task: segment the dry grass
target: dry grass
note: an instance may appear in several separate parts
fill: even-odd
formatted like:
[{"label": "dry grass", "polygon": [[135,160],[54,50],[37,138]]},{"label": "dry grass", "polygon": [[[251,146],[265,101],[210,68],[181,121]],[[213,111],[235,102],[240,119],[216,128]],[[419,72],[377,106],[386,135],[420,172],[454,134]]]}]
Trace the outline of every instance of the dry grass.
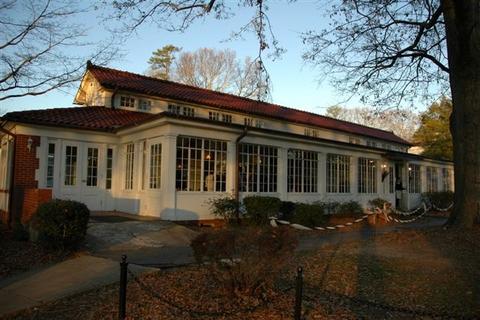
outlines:
[{"label": "dry grass", "polygon": [[[296,260],[305,268],[305,294],[304,309],[306,319],[376,319],[381,318],[402,319],[421,318],[430,319],[436,314],[434,318],[465,317],[480,318],[480,227],[469,232],[459,233],[437,229],[428,231],[407,231],[388,234],[359,241],[330,246],[300,255]],[[155,289],[161,296],[191,309],[212,312],[227,310],[236,310],[257,305],[260,301],[249,299],[242,301],[233,300],[221,292],[204,267],[191,267],[147,275],[141,279]],[[169,305],[143,291],[137,284],[131,281],[128,288],[127,314],[133,319],[292,319],[293,303],[293,290],[276,289],[267,295],[268,302],[251,312],[243,312],[226,316],[213,316],[197,317]],[[118,285],[112,285],[61,300],[13,315],[7,319],[117,319]],[[281,283],[281,288],[291,288],[294,273],[292,269]],[[416,313],[408,310],[414,310],[425,313]]]}]

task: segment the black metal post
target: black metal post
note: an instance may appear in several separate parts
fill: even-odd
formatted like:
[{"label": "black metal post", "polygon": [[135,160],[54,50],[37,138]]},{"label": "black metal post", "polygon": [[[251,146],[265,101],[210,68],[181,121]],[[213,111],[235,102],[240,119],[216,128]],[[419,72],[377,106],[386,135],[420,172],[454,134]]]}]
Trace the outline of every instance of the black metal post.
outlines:
[{"label": "black metal post", "polygon": [[295,299],[294,320],[301,320],[302,310],[302,305],[303,285],[303,269],[302,267],[298,267],[297,271],[296,282]]},{"label": "black metal post", "polygon": [[126,304],[127,282],[127,270],[128,264],[126,255],[122,255],[120,265],[120,279],[119,300],[119,318],[120,320],[124,320],[126,317]]}]

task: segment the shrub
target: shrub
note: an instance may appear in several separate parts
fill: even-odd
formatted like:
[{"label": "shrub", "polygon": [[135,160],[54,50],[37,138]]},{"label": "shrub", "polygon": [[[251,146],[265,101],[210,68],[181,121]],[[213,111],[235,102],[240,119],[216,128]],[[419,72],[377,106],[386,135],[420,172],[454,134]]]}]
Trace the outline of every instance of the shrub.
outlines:
[{"label": "shrub", "polygon": [[325,214],[328,214],[332,215],[337,213],[338,208],[340,204],[339,202],[315,202],[315,204],[321,205],[323,208]]},{"label": "shrub", "polygon": [[249,196],[242,199],[246,210],[246,215],[252,224],[257,225],[266,225],[269,221],[269,217],[278,215],[279,210],[281,203],[280,199],[273,197]]},{"label": "shrub", "polygon": [[384,205],[386,204],[389,206],[391,206],[391,203],[384,199],[380,198],[376,198],[368,201],[369,207],[372,211],[373,210],[378,207],[378,208],[383,209]]},{"label": "shrub", "polygon": [[39,232],[39,242],[44,245],[50,247],[64,249],[73,249],[79,246],[85,237],[90,213],[88,209],[84,204],[74,201],[55,199],[43,204],[39,207],[32,223],[34,227]]},{"label": "shrub", "polygon": [[299,203],[296,204],[295,213],[291,221],[293,223],[295,223],[309,227],[312,227],[320,225],[325,222],[324,210],[322,205],[318,204],[311,204]]},{"label": "shrub", "polygon": [[440,192],[433,192],[423,193],[422,196],[425,201],[434,205],[439,208],[443,209],[448,207],[453,203],[454,199],[454,193],[451,191],[442,191]]},{"label": "shrub", "polygon": [[290,221],[292,218],[294,214],[296,203],[288,201],[282,201],[279,210],[280,214],[280,218],[284,220]]},{"label": "shrub", "polygon": [[14,222],[12,228],[12,236],[14,240],[21,241],[25,241],[29,240],[29,234],[25,227],[21,222],[17,221],[18,222]]},{"label": "shrub", "polygon": [[271,228],[247,227],[243,228],[227,229],[198,235],[191,243],[195,258],[198,263],[206,263],[212,276],[220,285],[224,289],[233,296],[260,296],[273,287],[274,282],[281,273],[293,260],[293,254],[297,244],[295,233],[290,228]]},{"label": "shrub", "polygon": [[363,212],[364,212],[362,207],[358,202],[354,201],[347,201],[349,202],[340,203],[337,207],[335,214],[336,215],[343,215],[347,216],[363,214]]},{"label": "shrub", "polygon": [[228,224],[237,223],[237,208],[239,204],[237,200],[230,196],[225,197],[210,199],[208,202],[210,206],[210,210],[212,214],[225,220]]}]

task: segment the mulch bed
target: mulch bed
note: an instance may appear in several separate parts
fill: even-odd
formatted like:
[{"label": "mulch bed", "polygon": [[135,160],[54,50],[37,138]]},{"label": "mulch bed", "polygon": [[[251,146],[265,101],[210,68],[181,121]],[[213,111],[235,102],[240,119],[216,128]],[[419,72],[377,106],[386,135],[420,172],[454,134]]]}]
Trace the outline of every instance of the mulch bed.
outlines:
[{"label": "mulch bed", "polygon": [[48,250],[37,244],[27,241],[23,241],[15,240],[13,233],[10,230],[2,229],[0,231],[0,280],[4,279],[15,274],[23,272],[46,265],[62,261],[68,258],[72,253],[55,250]]},{"label": "mulch bed", "polygon": [[[480,228],[465,232],[444,231],[439,228],[431,230],[395,232],[364,240],[328,246],[308,253],[300,252],[296,262],[305,268],[305,296],[303,308],[306,319],[396,319],[480,318],[480,237]],[[241,300],[231,298],[220,289],[206,267],[194,266],[144,275],[139,278],[156,294],[144,290],[133,280],[129,281],[127,301],[127,319],[292,319],[294,299],[293,281],[296,268],[291,268],[283,276],[277,287],[266,295],[267,304],[253,298]],[[6,319],[118,319],[118,285],[110,285],[12,315]],[[224,310],[241,310],[237,313],[225,315],[197,315],[194,311],[218,313]]]}]

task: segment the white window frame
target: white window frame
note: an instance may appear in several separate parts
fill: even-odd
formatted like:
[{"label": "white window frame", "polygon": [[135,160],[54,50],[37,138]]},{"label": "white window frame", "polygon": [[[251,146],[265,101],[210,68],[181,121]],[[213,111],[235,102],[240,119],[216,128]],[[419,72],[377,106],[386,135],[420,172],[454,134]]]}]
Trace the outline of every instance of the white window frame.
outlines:
[{"label": "white window frame", "polygon": [[134,180],[135,158],[135,143],[131,142],[132,143],[127,143],[124,148],[125,152],[125,167],[124,186],[124,190],[129,190],[129,191],[134,189]]},{"label": "white window frame", "polygon": [[436,167],[428,166],[427,166],[426,170],[427,188],[427,192],[438,192],[438,171]]},{"label": "white window frame", "polygon": [[176,180],[175,178],[176,189],[181,192],[226,192],[227,171],[226,167],[227,151],[227,142],[222,140],[198,137],[186,136],[179,136],[177,139],[176,152]]},{"label": "white window frame", "polygon": [[372,194],[377,193],[377,174],[378,168],[376,159],[361,157],[359,157],[357,163],[358,161],[358,185],[357,192],[363,194]]},{"label": "white window frame", "polygon": [[345,194],[351,192],[351,174],[350,176],[351,157],[347,155],[337,154],[332,154],[327,154],[326,173],[326,193],[334,193]]},{"label": "white window frame", "polygon": [[161,189],[161,179],[162,147],[162,143],[150,143],[149,170],[149,189],[156,190]]},{"label": "white window frame", "polygon": [[292,192],[307,193],[318,193],[318,153],[314,151],[301,150],[297,149],[288,149],[287,172],[287,192],[294,193]]},{"label": "white window frame", "polygon": [[409,181],[408,186],[408,190],[410,194],[417,194],[421,193],[422,184],[421,173],[421,166],[417,164],[410,164],[408,167]]},{"label": "white window frame", "polygon": [[240,143],[239,146],[239,166],[240,192],[276,193],[278,188],[278,148],[273,146],[244,143]]}]

